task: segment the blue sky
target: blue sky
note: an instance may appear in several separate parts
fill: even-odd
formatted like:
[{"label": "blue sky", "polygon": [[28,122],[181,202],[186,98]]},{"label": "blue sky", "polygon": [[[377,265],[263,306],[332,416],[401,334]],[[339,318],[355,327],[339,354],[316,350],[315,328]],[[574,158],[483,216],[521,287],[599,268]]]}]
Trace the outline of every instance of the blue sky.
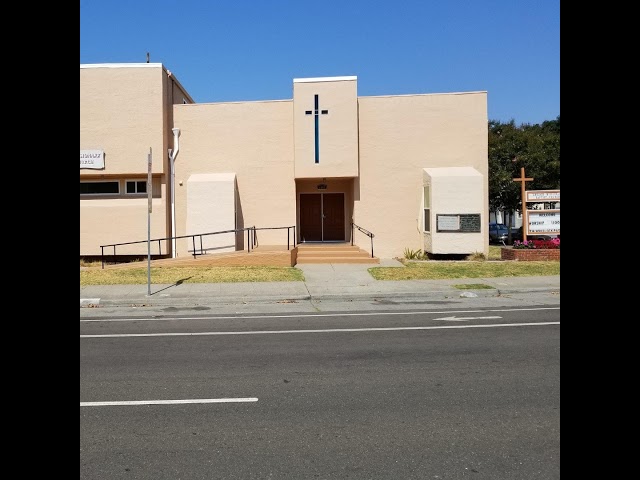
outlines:
[{"label": "blue sky", "polygon": [[555,119],[560,113],[560,0],[319,0],[314,2],[303,0],[80,0],[80,64],[145,62],[149,51],[151,63],[163,63],[198,103],[291,99],[294,78],[335,76],[358,76],[358,96],[392,95],[476,91],[488,91],[488,120],[533,124]]}]

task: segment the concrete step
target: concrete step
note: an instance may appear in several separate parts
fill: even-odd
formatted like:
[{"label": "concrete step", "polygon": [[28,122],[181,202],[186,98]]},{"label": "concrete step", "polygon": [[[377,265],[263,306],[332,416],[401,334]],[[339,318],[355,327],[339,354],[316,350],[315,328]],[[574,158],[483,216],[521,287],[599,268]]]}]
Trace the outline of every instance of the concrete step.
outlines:
[{"label": "concrete step", "polygon": [[339,256],[325,257],[310,256],[306,257],[302,257],[298,256],[297,261],[298,264],[324,264],[331,263],[354,264],[379,264],[379,258],[367,256],[368,257],[357,257],[353,256],[343,257]]},{"label": "concrete step", "polygon": [[299,250],[320,251],[326,250],[331,251],[336,251],[341,250],[347,251],[358,250],[361,248],[357,245],[343,244],[298,244],[297,246]]},{"label": "concrete step", "polygon": [[319,256],[317,257],[326,256],[341,256],[345,257],[352,256],[356,257],[363,256],[371,256],[370,253],[360,250],[319,250],[315,251],[307,250],[298,250],[298,257]]},{"label": "concrete step", "polygon": [[381,261],[375,257],[371,257],[370,253],[358,248],[350,249],[329,248],[327,249],[318,249],[298,250],[297,263],[302,264],[317,263],[331,263],[376,264]]},{"label": "concrete step", "polygon": [[358,246],[347,243],[338,243],[334,244],[328,243],[323,243],[313,244],[304,243],[298,245],[297,263],[302,264],[309,264],[313,263],[317,264],[340,263],[346,264],[350,263],[355,264],[377,264],[381,261],[375,257],[372,258],[370,253],[362,249]]}]

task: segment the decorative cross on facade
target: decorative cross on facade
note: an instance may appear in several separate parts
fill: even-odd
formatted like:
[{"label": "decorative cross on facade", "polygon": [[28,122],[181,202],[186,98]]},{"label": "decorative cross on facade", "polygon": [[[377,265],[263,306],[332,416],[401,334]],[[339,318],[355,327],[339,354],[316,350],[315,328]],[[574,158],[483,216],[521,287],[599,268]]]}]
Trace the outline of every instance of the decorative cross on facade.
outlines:
[{"label": "decorative cross on facade", "polygon": [[315,128],[315,164],[319,163],[319,114],[328,114],[328,110],[323,110],[319,111],[319,97],[316,93],[314,96],[314,110],[306,110],[304,114],[309,115],[314,114]]},{"label": "decorative cross on facade", "polygon": [[514,178],[512,181],[521,182],[522,209],[523,224],[522,229],[522,240],[525,241],[528,239],[526,233],[528,229],[528,225],[526,203],[526,197],[525,182],[535,180],[532,178],[525,178],[525,171],[524,167],[521,167],[521,176],[518,178]]}]

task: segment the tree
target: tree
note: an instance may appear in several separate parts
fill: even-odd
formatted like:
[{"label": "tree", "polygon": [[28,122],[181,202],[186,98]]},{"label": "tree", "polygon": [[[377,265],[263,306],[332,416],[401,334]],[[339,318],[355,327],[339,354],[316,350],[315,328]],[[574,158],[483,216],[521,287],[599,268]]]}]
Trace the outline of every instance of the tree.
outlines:
[{"label": "tree", "polygon": [[[513,120],[506,123],[495,121],[489,121],[488,130],[489,201],[489,209],[494,212],[503,211],[507,214],[514,212],[522,213],[521,196],[521,185],[512,179],[519,177],[521,169],[524,166],[526,176],[535,179],[526,185],[526,190],[560,189],[560,115],[555,120],[545,121],[541,124],[523,124],[517,127]],[[506,225],[510,226],[512,222],[509,220]]]}]

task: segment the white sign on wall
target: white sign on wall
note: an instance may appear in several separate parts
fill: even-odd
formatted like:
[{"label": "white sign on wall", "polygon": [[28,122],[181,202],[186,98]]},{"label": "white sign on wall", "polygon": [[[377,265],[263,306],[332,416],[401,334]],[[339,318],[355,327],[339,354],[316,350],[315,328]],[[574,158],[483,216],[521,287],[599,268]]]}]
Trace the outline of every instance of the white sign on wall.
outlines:
[{"label": "white sign on wall", "polygon": [[104,169],[104,150],[80,150],[80,169]]},{"label": "white sign on wall", "polygon": [[437,216],[437,231],[458,231],[460,228],[460,219],[459,215],[447,215],[441,214]]},{"label": "white sign on wall", "polygon": [[534,234],[547,234],[556,235],[560,233],[560,210],[527,210],[527,216],[528,222],[527,235]]}]

